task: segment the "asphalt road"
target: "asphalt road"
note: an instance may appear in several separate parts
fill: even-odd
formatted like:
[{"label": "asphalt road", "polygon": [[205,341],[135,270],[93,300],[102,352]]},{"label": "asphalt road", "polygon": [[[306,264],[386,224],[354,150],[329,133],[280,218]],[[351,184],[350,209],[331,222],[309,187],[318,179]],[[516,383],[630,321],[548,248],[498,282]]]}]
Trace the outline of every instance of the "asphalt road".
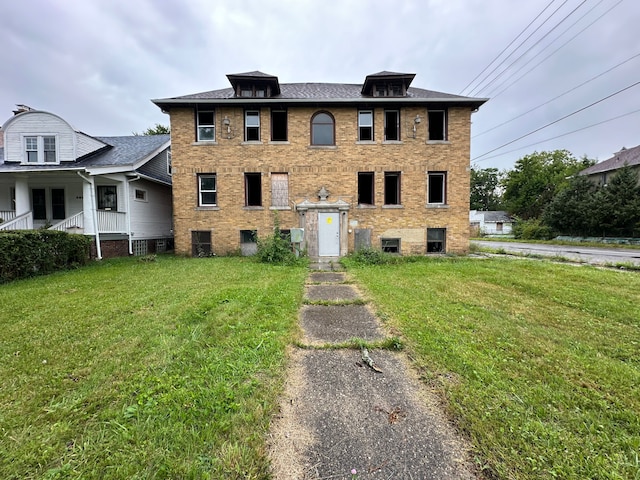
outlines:
[{"label": "asphalt road", "polygon": [[588,247],[556,245],[487,241],[472,240],[472,243],[482,247],[497,249],[503,249],[507,252],[519,254],[525,254],[549,256],[556,256],[593,264],[620,264],[628,263],[636,265],[640,265],[640,249],[627,249],[608,247]]}]

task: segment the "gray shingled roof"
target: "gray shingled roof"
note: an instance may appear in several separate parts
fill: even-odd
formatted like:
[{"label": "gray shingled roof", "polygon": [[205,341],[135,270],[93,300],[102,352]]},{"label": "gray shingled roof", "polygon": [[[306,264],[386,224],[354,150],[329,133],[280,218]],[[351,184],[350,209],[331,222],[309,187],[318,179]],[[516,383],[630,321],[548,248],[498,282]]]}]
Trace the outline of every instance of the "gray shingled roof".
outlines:
[{"label": "gray shingled roof", "polygon": [[622,167],[626,164],[630,166],[640,165],[640,145],[628,149],[624,148],[618,152],[611,158],[596,164],[580,172],[579,175],[591,175],[604,172],[616,170]]},{"label": "gray shingled roof", "polygon": [[[286,100],[337,101],[351,100],[370,101],[405,101],[409,99],[430,101],[438,101],[467,102],[480,105],[487,99],[467,97],[413,87],[408,88],[406,97],[386,97],[380,98],[361,95],[362,84],[318,83],[289,83],[280,85],[281,93],[267,99],[259,98],[260,101]],[[232,100],[247,101],[247,98],[238,98],[234,96],[234,90],[230,88],[221,89],[181,96],[152,100],[158,105],[179,103],[184,100],[186,104],[190,101],[223,100]]]},{"label": "gray shingled roof", "polygon": [[483,212],[477,212],[480,213],[484,213],[484,222],[501,222],[505,223],[512,222],[512,219],[506,211],[487,211]]}]

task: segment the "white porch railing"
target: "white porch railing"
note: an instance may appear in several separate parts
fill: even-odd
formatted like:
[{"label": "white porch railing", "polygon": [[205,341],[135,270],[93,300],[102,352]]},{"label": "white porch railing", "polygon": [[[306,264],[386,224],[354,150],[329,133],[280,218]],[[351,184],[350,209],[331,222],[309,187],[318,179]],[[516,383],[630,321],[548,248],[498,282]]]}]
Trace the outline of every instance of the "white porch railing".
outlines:
[{"label": "white porch railing", "polygon": [[16,214],[15,210],[9,211],[1,210],[0,213],[0,223],[8,222],[9,221],[15,219],[16,215]]},{"label": "white porch railing", "polygon": [[14,216],[12,220],[0,224],[0,230],[26,230],[33,229],[33,216],[31,211],[25,213],[18,216]]},{"label": "white porch railing", "polygon": [[72,230],[80,234],[84,227],[84,212],[80,212],[59,222],[48,229],[55,230],[68,232]]},{"label": "white porch railing", "polygon": [[98,229],[100,233],[127,233],[126,214],[122,212],[117,212],[101,210],[97,210]]}]

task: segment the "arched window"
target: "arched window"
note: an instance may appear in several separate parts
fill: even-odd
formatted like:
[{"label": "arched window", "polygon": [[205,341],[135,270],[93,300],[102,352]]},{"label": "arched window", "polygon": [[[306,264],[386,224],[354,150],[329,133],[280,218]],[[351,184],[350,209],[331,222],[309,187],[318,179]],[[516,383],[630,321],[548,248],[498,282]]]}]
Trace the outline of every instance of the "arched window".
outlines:
[{"label": "arched window", "polygon": [[311,145],[335,145],[335,138],[334,119],[328,112],[319,112],[312,117],[311,124]]}]

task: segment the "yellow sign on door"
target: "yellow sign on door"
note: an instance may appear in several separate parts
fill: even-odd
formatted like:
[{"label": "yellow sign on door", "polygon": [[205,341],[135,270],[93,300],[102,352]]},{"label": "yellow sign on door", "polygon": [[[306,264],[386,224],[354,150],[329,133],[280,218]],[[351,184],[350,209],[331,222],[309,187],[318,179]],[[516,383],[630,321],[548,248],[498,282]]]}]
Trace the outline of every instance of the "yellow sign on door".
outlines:
[{"label": "yellow sign on door", "polygon": [[332,224],[332,217],[330,216],[328,216],[326,222],[327,220],[327,224]]}]

